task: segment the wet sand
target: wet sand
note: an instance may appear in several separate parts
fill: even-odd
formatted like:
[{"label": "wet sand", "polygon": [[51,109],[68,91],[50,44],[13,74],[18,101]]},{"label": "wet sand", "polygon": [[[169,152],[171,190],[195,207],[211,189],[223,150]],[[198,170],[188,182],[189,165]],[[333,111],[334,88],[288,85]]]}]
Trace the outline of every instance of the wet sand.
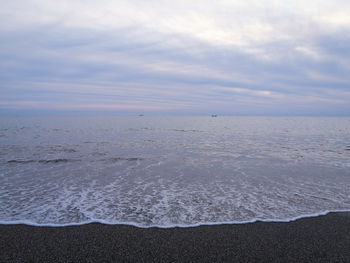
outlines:
[{"label": "wet sand", "polygon": [[235,225],[202,226],[187,228],[171,228],[167,229],[153,228],[146,229],[123,225],[106,225],[95,223],[80,226],[58,227],[39,227],[23,225],[0,225],[0,262],[162,262],[350,262],[350,212],[342,213],[333,213],[323,216],[301,219],[286,223],[271,223],[263,222]]}]

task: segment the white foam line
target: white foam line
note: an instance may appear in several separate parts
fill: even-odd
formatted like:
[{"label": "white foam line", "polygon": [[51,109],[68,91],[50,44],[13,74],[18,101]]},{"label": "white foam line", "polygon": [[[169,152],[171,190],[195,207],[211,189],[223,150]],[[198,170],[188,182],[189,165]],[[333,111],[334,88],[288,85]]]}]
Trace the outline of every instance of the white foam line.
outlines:
[{"label": "white foam line", "polygon": [[172,228],[188,228],[202,226],[228,225],[236,225],[253,223],[258,222],[270,222],[268,223],[277,222],[286,223],[295,221],[300,219],[324,216],[330,213],[343,213],[350,212],[350,210],[328,210],[317,213],[305,214],[291,218],[281,219],[267,219],[255,218],[251,220],[243,221],[234,221],[212,222],[203,222],[195,224],[181,225],[182,224],[164,225],[149,225],[145,226],[138,223],[132,222],[110,222],[103,220],[98,219],[94,220],[87,221],[75,223],[58,224],[50,223],[41,224],[33,222],[26,220],[2,221],[0,219],[0,225],[15,225],[22,224],[31,226],[48,227],[56,227],[79,226],[94,223],[98,223],[108,225],[123,225],[132,226],[140,228],[159,228],[163,229]]}]

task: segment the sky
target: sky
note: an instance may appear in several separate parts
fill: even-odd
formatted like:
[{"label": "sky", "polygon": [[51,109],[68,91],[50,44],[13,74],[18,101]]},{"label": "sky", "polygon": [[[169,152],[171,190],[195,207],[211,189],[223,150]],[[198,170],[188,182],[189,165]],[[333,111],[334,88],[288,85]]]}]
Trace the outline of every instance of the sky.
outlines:
[{"label": "sky", "polygon": [[200,0],[156,0],[114,0],[59,0],[0,0],[0,113],[63,112],[86,112],[90,113],[204,115],[210,114],[231,115],[274,115],[350,116],[350,0],[295,0],[291,1],[269,0]]}]

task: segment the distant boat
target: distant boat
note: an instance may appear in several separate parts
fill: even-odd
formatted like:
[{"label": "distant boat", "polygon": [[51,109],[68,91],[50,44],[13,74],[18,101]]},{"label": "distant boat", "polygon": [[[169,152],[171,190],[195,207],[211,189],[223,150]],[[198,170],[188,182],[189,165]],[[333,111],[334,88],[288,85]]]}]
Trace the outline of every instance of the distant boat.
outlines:
[{"label": "distant boat", "polygon": [[216,116],[218,115],[215,114],[211,115],[211,117],[218,117]]},{"label": "distant boat", "polygon": [[137,115],[141,117],[145,115],[142,114]]}]

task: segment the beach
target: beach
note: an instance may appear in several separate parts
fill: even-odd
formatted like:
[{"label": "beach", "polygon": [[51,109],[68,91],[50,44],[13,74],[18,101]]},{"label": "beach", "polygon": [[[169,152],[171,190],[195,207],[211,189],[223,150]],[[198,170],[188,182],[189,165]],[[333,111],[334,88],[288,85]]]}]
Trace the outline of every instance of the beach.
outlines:
[{"label": "beach", "polygon": [[125,225],[107,225],[96,223],[77,226],[55,227],[42,227],[23,225],[0,225],[0,262],[350,262],[350,212],[330,213],[324,216],[304,218],[289,222],[259,222],[243,224],[231,224],[178,228],[141,228]]},{"label": "beach", "polygon": [[107,116],[1,116],[0,168],[0,262],[233,262],[350,262],[350,213],[341,211],[350,211],[350,150],[350,118],[278,117],[238,117],[230,116],[214,118],[203,116]]}]

